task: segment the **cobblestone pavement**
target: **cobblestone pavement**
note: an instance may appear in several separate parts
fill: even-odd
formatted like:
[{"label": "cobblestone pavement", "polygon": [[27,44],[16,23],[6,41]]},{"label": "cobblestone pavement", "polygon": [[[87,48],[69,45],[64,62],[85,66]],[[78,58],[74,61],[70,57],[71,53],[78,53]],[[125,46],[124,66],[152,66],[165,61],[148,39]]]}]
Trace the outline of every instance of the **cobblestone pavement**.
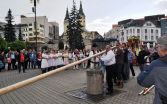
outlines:
[{"label": "cobblestone pavement", "polygon": [[[22,88],[7,94],[3,95],[0,96],[0,104],[152,104],[154,93],[152,92],[149,94],[145,96],[138,96],[138,93],[143,89],[136,82],[136,77],[130,78],[130,79],[125,85],[123,89],[119,89],[116,87],[114,88],[123,91],[122,93],[113,96],[109,96],[105,99],[101,101],[97,102],[94,102],[90,100],[87,100],[79,99],[75,97],[67,95],[66,92],[67,92],[85,87],[86,87],[86,75],[85,70],[66,70],[66,71],[58,73],[57,74],[50,77],[44,79],[35,83]],[[37,70],[28,70],[26,71],[28,72],[19,74],[17,71],[13,71],[5,72],[0,73],[0,88],[7,86],[26,79],[41,74],[40,70],[36,69]],[[135,67],[135,71],[138,75],[139,71],[138,67]]]}]

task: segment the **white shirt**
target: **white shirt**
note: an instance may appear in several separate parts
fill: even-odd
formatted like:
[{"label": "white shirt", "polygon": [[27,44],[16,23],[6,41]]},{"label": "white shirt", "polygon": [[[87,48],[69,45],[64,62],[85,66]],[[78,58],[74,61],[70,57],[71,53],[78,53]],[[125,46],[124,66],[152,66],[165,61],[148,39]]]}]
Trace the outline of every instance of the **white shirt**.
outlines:
[{"label": "white shirt", "polygon": [[115,59],[115,55],[113,51],[111,50],[109,51],[108,51],[106,55],[101,58],[102,61],[104,61],[104,65],[108,66],[111,65],[115,64],[116,63]]}]

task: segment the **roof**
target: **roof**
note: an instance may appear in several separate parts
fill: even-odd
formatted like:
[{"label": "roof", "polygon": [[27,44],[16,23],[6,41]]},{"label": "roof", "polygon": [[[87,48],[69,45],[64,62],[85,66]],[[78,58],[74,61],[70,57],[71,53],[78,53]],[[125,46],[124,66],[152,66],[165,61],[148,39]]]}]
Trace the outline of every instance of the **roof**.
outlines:
[{"label": "roof", "polygon": [[165,14],[161,14],[163,15],[158,15],[146,16],[143,18],[147,21],[156,21],[162,19],[160,18],[165,18]]},{"label": "roof", "polygon": [[69,19],[69,14],[68,9],[67,7],[66,13],[65,20]]},{"label": "roof", "polygon": [[83,13],[82,2],[80,0],[80,5],[79,14],[85,16],[84,11]]},{"label": "roof", "polygon": [[[129,22],[125,24],[123,24],[124,28],[131,27],[142,27],[145,23],[149,21],[149,20],[137,19],[136,20],[132,20]],[[157,27],[158,27],[162,26],[160,25],[160,21],[156,20],[158,21],[150,21],[151,22]]]}]

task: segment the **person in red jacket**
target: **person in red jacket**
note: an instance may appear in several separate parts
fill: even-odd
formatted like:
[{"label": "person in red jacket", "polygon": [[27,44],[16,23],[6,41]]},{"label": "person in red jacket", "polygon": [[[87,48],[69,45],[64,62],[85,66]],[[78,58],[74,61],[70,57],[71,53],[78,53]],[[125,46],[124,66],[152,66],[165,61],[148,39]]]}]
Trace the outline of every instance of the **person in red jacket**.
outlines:
[{"label": "person in red jacket", "polygon": [[24,66],[25,62],[25,57],[22,49],[19,54],[18,67],[19,65],[19,74],[21,71],[21,69],[23,69],[23,73],[25,73],[25,64]]}]

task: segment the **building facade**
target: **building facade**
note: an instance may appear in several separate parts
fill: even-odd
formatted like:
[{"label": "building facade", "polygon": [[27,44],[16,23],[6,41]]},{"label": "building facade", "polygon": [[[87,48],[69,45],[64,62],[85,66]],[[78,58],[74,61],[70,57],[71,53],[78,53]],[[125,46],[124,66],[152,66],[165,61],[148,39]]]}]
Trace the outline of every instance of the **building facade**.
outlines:
[{"label": "building facade", "polygon": [[[118,22],[118,25],[114,25],[112,29],[105,35],[106,39],[108,37],[116,38],[118,39],[120,43],[124,43],[128,42],[128,39],[133,36],[138,36],[140,40],[141,44],[142,44],[148,47],[149,48],[153,47],[155,45],[156,41],[160,36],[161,38],[161,34],[164,33],[164,34],[167,33],[167,30],[165,29],[162,28],[162,26],[161,19],[165,17],[165,15],[156,15],[152,16],[147,16],[141,19],[129,19]],[[165,22],[163,21],[164,28],[166,27],[166,20]]]},{"label": "building facade", "polygon": [[[58,40],[59,36],[59,24],[56,22],[48,22],[48,18],[45,16],[37,16],[37,43],[42,44],[46,43],[51,40],[54,41],[54,40]],[[35,22],[34,24],[35,20],[34,17],[29,17],[21,16],[21,24],[24,25],[28,25],[24,27],[22,33],[24,37],[24,40],[27,42],[31,43],[35,43],[36,41],[35,27]]]}]

